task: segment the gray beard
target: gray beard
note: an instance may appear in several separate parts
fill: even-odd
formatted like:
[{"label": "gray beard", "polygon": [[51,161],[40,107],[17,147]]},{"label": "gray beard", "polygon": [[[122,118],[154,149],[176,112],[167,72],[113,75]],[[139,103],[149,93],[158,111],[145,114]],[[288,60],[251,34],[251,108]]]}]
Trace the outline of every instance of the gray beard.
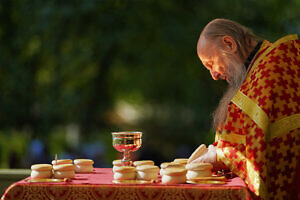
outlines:
[{"label": "gray beard", "polygon": [[217,108],[214,112],[213,115],[213,129],[216,130],[218,126],[219,127],[223,127],[227,117],[228,106],[231,100],[236,93],[239,89],[244,81],[245,78],[247,74],[246,67],[238,61],[234,59],[230,59],[231,56],[228,56],[227,61],[227,69],[226,74],[229,79],[228,83],[229,83],[228,87],[226,91],[221,99]]}]

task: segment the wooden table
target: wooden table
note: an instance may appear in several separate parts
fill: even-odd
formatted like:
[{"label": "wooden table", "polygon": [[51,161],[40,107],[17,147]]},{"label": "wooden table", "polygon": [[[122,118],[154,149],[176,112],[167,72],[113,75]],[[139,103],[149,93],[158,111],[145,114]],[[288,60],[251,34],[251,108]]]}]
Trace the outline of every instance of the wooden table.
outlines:
[{"label": "wooden table", "polygon": [[13,184],[8,188],[2,197],[2,200],[40,200],[49,199],[54,200],[59,199],[63,200],[88,199],[104,199],[115,200],[122,199],[131,200],[139,199],[143,200],[162,199],[182,199],[186,200],[193,199],[218,199],[222,200],[229,199],[244,200],[249,199],[249,196],[247,188],[244,182],[238,177],[231,179],[225,184],[221,185],[203,184],[162,184],[161,182],[148,184],[116,184],[112,183],[113,176],[111,168],[96,168],[93,173],[87,174],[76,174],[75,179],[69,182],[47,183],[36,183],[28,182],[29,177]]}]

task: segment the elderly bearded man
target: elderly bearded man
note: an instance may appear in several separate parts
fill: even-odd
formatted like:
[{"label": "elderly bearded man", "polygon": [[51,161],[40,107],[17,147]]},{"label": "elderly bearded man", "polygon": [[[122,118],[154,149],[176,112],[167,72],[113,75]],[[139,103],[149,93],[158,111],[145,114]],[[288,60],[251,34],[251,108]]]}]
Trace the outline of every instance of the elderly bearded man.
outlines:
[{"label": "elderly bearded man", "polygon": [[223,79],[229,83],[229,87],[214,114],[214,126],[216,130],[216,142],[208,147],[208,152],[190,162],[210,162],[215,166],[222,166],[227,167],[245,181],[253,199],[300,199],[300,79],[300,42],[296,35],[290,35],[280,39],[273,44],[265,40],[260,40],[247,28],[235,22],[224,19],[215,19],[206,25],[200,36],[197,46],[197,54],[204,65],[209,71],[214,80]]}]

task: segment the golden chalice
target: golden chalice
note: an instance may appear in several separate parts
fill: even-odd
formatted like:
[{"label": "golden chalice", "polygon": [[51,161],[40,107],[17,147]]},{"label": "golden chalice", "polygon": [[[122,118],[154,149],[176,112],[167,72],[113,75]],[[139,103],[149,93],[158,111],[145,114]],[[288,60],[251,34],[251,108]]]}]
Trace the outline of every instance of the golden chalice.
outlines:
[{"label": "golden chalice", "polygon": [[122,161],[123,165],[130,165],[130,152],[133,152],[137,150],[141,147],[142,141],[142,132],[133,132],[127,131],[125,132],[113,132],[112,135],[112,140],[113,146],[117,151],[122,152],[123,152],[123,156]]}]

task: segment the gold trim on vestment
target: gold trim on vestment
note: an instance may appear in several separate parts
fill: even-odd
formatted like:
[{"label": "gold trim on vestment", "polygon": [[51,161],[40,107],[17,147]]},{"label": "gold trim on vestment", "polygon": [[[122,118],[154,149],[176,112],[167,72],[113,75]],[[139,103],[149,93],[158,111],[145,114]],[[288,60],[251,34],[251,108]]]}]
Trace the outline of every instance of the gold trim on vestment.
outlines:
[{"label": "gold trim on vestment", "polygon": [[300,128],[300,113],[298,113],[278,120],[271,124],[270,125],[269,130],[268,141],[270,141],[276,137],[279,137],[287,133],[292,130],[297,129],[295,128]]},{"label": "gold trim on vestment", "polygon": [[[264,199],[266,199],[267,194],[267,190],[266,186],[264,182],[260,176],[259,173],[259,171],[256,171],[254,166],[247,158],[246,161],[247,171],[248,177],[251,177],[252,184],[255,190],[255,194],[263,198]],[[242,154],[239,152],[237,152],[237,154]]]},{"label": "gold trim on vestment", "polygon": [[272,49],[279,44],[282,43],[292,40],[298,40],[298,38],[297,34],[290,34],[292,35],[288,35],[286,36],[281,38],[275,42],[271,45]]},{"label": "gold trim on vestment", "polygon": [[[239,90],[234,97],[233,96],[232,102],[242,110],[262,129],[265,134],[266,132],[268,127],[269,121],[267,114],[252,100]],[[289,131],[299,127],[299,116],[297,113],[296,116],[290,116],[279,120],[270,125],[270,129],[272,130],[268,131],[271,133],[269,140],[282,135],[288,132]],[[298,36],[295,34],[291,35],[289,35],[284,37],[280,39],[275,42],[257,58],[253,64],[253,66],[251,69],[250,73],[248,73],[248,77],[251,73],[251,71],[255,69],[259,63],[259,58],[263,58],[264,56],[270,52],[280,44],[291,40],[297,40]]]},{"label": "gold trim on vestment", "polygon": [[254,121],[263,131],[264,132],[266,132],[268,126],[268,122],[269,120],[267,114],[255,103],[248,97],[244,94],[242,92],[238,91],[235,95],[231,101],[238,107]]},{"label": "gold trim on vestment", "polygon": [[[235,95],[231,101],[240,109],[247,115],[252,119],[268,138],[265,138],[267,142],[277,137],[279,137],[287,133],[292,130],[300,127],[300,113],[289,116],[276,121],[270,125],[270,122],[268,116],[261,107],[260,107],[250,98],[240,91],[238,91]],[[247,175],[252,183],[248,183],[246,177],[243,178],[247,184],[252,184],[256,195],[258,195],[264,199],[268,198],[266,183],[262,179],[260,175],[258,170],[255,170],[254,164],[243,154],[239,151],[237,151],[236,154],[239,160],[244,160],[246,163],[247,171]],[[250,78],[249,77],[258,66],[260,61],[269,53],[280,44],[289,41],[298,39],[297,35],[289,35],[278,40],[267,48],[254,62],[248,74],[246,79]],[[222,147],[217,149],[217,161],[221,161],[230,168],[233,172],[238,173],[239,171],[234,165],[232,160],[224,156],[230,154],[230,149],[235,147]],[[223,136],[224,133],[218,135],[218,138],[235,143],[236,139],[231,139],[232,133]],[[241,172],[238,176],[244,176]]]},{"label": "gold trim on vestment", "polygon": [[247,136],[233,133],[232,132],[228,133],[225,131],[224,130],[221,134],[217,133],[215,137],[216,141],[219,140],[221,140],[234,143],[239,144],[246,144],[246,137]]}]

